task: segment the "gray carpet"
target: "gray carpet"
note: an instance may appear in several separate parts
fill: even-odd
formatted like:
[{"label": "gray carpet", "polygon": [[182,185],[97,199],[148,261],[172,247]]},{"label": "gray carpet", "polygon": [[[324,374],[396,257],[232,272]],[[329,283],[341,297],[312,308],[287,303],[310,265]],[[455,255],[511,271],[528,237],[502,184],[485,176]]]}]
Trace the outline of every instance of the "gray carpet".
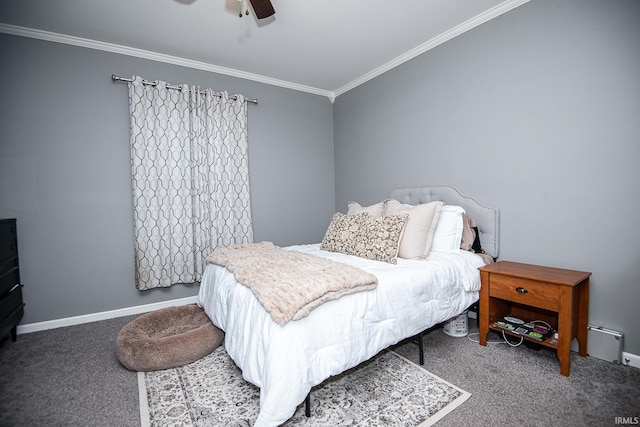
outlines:
[{"label": "gray carpet", "polygon": [[[547,348],[536,350],[523,346],[511,347],[506,344],[489,344],[483,347],[467,338],[450,338],[440,330],[435,330],[425,337],[425,365],[431,372],[473,394],[470,399],[439,422],[437,426],[563,426],[616,426],[616,417],[640,417],[640,369],[616,364],[590,357],[582,358],[575,353],[571,355],[570,377],[565,377],[559,374],[559,363],[555,352]],[[417,346],[402,345],[395,350],[406,357],[417,359]],[[493,332],[489,334],[489,341],[502,341],[501,336]],[[470,336],[477,341],[477,334]],[[475,327],[470,332],[478,332]]]},{"label": "gray carpet", "polygon": [[0,347],[0,426],[140,426],[137,380],[137,373],[128,371],[119,364],[115,351],[115,341],[120,328],[136,316],[105,321],[20,335],[15,343],[5,338]]},{"label": "gray carpet", "polygon": [[[537,351],[524,347],[512,348],[504,344],[492,344],[484,348],[466,338],[448,337],[438,328],[425,335],[425,367],[434,374],[471,393],[471,398],[439,422],[437,426],[614,426],[616,417],[640,417],[640,369],[616,365],[594,358],[572,355],[570,377],[561,377],[555,354],[547,349]],[[115,356],[115,340],[118,332],[133,316],[94,323],[20,335],[14,344],[7,337],[0,342],[0,426],[140,426],[136,374],[121,367]],[[397,352],[414,361],[418,360],[417,344],[404,342],[394,348]],[[497,340],[498,335],[491,335],[490,340]]]}]

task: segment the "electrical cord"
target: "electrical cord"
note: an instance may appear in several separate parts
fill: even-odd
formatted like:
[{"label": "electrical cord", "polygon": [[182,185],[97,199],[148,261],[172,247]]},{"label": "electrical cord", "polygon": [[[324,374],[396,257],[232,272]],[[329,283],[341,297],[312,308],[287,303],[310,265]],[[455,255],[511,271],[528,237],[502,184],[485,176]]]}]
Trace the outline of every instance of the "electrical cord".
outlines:
[{"label": "electrical cord", "polygon": [[[469,333],[467,336],[467,338],[471,341],[475,343],[479,343],[480,342],[479,340],[479,332],[474,332],[476,333]],[[504,344],[504,341],[500,340],[502,341],[487,341],[487,344]],[[478,339],[476,339],[472,338],[472,334],[475,338],[476,335],[478,338]]]},{"label": "electrical cord", "polygon": [[551,326],[551,325],[544,321],[540,320],[535,320],[529,323],[541,323],[548,327],[550,330],[554,330],[553,329]]},{"label": "electrical cord", "polygon": [[511,343],[506,337],[506,335],[504,331],[502,331],[502,333],[503,339],[505,343],[512,347],[517,347],[521,345],[524,341],[524,337],[520,337],[520,341],[516,344],[517,343]]}]

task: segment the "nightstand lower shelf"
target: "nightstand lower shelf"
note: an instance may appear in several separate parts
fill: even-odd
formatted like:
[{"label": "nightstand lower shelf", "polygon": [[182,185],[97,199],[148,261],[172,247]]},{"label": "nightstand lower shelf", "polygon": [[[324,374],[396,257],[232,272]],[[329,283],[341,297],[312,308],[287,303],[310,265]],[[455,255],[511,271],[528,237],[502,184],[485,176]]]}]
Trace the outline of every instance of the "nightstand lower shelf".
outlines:
[{"label": "nightstand lower shelf", "polygon": [[503,331],[508,334],[515,337],[523,337],[525,340],[558,350],[557,341],[551,343],[549,338],[543,341],[532,340],[519,334],[509,332],[509,331],[499,328],[493,326],[493,323],[505,317],[513,317],[521,319],[527,322],[543,322],[556,332],[558,328],[558,313],[513,302],[499,299],[493,299],[491,306],[492,310],[489,317],[488,329],[499,332]]},{"label": "nightstand lower shelf", "polygon": [[489,326],[489,330],[499,333],[503,333],[512,337],[517,338],[515,339],[521,338],[526,341],[556,350],[558,349],[557,340],[553,334],[549,337],[541,341],[529,338],[520,334],[515,333],[504,329],[492,326]]}]

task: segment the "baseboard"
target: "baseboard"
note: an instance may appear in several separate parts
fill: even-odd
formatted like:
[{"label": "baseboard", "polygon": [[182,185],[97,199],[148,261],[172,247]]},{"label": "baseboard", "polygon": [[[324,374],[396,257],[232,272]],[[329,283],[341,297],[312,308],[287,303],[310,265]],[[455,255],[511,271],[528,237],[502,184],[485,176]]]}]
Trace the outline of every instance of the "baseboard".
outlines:
[{"label": "baseboard", "polygon": [[638,355],[633,354],[625,352],[623,352],[622,355],[622,363],[625,365],[640,368],[640,356]]},{"label": "baseboard", "polygon": [[[177,306],[191,304],[197,302],[197,296],[183,298],[137,306],[71,317],[47,321],[21,325],[17,326],[17,334],[23,334],[62,327],[70,326],[132,315],[145,313],[156,310],[173,306]],[[636,355],[631,353],[622,352],[622,360],[624,365],[640,368],[640,355]],[[476,313],[469,310],[469,318],[476,318]]]},{"label": "baseboard", "polygon": [[98,321],[144,313],[168,307],[191,304],[197,302],[197,296],[183,298],[137,306],[89,314],[28,324],[18,325],[17,330],[17,334],[23,334],[62,327],[70,326]]}]

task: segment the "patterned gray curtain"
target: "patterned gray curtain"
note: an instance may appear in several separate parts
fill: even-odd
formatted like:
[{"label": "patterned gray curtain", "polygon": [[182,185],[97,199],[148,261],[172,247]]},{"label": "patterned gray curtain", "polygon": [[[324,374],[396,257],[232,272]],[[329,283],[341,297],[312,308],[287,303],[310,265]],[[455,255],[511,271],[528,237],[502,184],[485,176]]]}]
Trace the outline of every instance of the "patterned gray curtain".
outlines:
[{"label": "patterned gray curtain", "polygon": [[166,82],[158,81],[155,85],[145,84],[140,76],[134,76],[129,86],[129,98],[131,118],[131,146],[135,247],[136,287],[142,290],[200,281],[205,267],[204,258],[215,249],[236,244],[253,242],[253,235],[249,194],[247,124],[246,102],[241,94],[234,99],[225,92],[217,94],[211,90],[181,85],[179,90],[169,88]]}]

